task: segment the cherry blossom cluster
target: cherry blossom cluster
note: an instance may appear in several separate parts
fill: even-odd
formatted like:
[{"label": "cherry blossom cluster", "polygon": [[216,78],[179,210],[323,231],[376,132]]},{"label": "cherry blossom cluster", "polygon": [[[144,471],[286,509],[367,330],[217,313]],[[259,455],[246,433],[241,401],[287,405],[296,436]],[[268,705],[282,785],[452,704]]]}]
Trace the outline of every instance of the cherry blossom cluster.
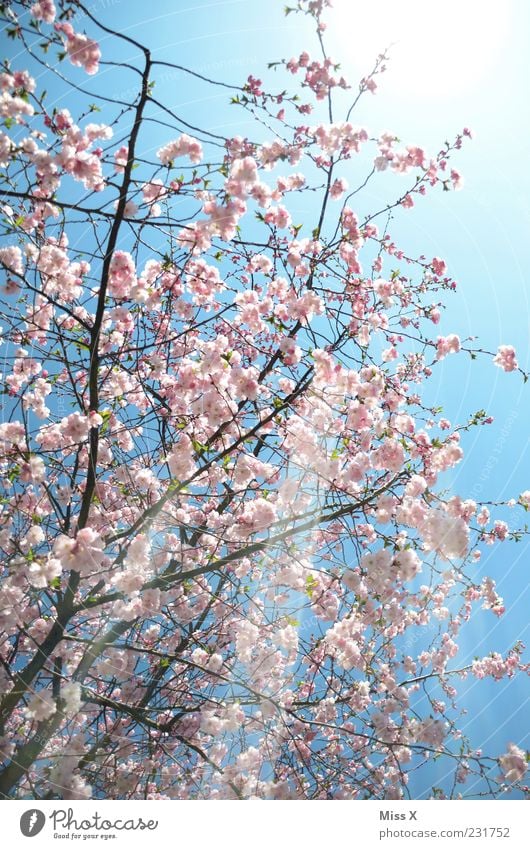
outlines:
[{"label": "cherry blossom cluster", "polygon": [[[148,52],[129,107],[125,96],[100,102],[102,123],[88,121],[93,107],[48,108],[34,81],[44,45],[64,45],[70,63],[96,75],[100,59],[96,25],[87,14],[87,34],[76,33],[73,4],[23,1],[14,34],[30,69],[0,74],[0,161],[7,174],[0,252],[3,339],[4,419],[0,424],[0,546],[3,564],[0,586],[0,791],[10,797],[199,799],[399,799],[433,756],[445,760],[449,777],[433,797],[473,793],[525,792],[526,754],[517,743],[486,757],[461,730],[460,680],[504,682],[529,672],[520,642],[504,654],[493,650],[462,665],[465,630],[473,615],[494,623],[510,609],[493,579],[484,573],[480,555],[522,533],[500,508],[448,489],[448,474],[462,462],[469,429],[494,422],[484,409],[460,425],[425,401],[424,387],[451,354],[479,356],[472,340],[459,338],[442,320],[444,300],[456,285],[442,256],[412,255],[395,237],[393,219],[431,192],[462,186],[453,160],[469,130],[431,156],[420,144],[402,144],[391,131],[379,135],[322,105],[349,87],[323,49],[325,0],[300,1],[295,9],[314,18],[320,59],[303,50],[277,71],[304,90],[304,105],[287,91],[270,95],[267,83],[250,74],[231,101],[254,131],[227,138],[202,129],[154,100],[157,65]],[[394,193],[381,214],[366,215],[356,195],[365,166]],[[487,360],[507,373],[520,371],[514,347],[502,344]],[[384,56],[360,82],[358,93],[375,92]],[[507,505],[530,509],[530,489]]]}]

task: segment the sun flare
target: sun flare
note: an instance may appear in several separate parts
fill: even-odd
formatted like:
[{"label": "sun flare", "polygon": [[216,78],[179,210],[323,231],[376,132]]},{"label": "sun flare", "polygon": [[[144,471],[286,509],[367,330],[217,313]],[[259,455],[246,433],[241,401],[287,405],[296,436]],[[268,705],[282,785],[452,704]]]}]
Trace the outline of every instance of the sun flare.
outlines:
[{"label": "sun flare", "polygon": [[424,0],[382,0],[370,3],[361,3],[356,0],[333,0],[333,8],[328,17],[342,65],[365,74],[370,70],[377,55],[390,45],[391,71],[385,79],[385,88],[408,95],[429,95],[439,97],[449,97],[472,91],[498,59],[502,46],[506,44],[511,18],[511,1],[507,0],[500,4],[494,0],[447,0],[443,4]]}]

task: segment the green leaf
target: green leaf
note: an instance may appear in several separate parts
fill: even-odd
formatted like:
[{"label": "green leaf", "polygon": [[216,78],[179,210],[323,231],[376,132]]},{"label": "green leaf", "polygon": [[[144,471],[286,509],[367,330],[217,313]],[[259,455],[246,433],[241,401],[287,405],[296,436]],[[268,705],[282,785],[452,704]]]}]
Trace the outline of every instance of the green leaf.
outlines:
[{"label": "green leaf", "polygon": [[311,575],[306,576],[306,589],[305,591],[308,597],[311,598],[314,590],[317,583],[316,579]]},{"label": "green leaf", "polygon": [[13,482],[18,478],[20,471],[20,466],[16,465],[11,469],[10,469],[7,475],[8,480],[12,483]]}]

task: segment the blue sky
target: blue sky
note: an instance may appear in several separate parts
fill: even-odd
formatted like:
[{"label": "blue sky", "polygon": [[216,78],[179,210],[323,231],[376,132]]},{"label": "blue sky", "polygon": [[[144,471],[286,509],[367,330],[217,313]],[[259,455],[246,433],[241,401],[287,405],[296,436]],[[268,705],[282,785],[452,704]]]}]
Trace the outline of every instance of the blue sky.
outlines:
[{"label": "blue sky", "polygon": [[[374,134],[389,128],[405,142],[419,144],[434,153],[466,125],[474,131],[473,142],[466,144],[455,163],[465,178],[463,192],[434,192],[411,211],[400,214],[391,234],[409,252],[443,257],[460,285],[456,294],[448,299],[439,332],[478,336],[477,346],[494,351],[499,344],[515,344],[521,366],[530,367],[529,347],[530,311],[528,287],[530,196],[530,177],[526,161],[530,124],[528,101],[530,6],[523,0],[493,4],[469,2],[477,13],[500,16],[489,24],[481,47],[481,28],[468,16],[460,22],[457,5],[435,19],[432,11],[405,22],[419,40],[432,39],[434,60],[452,67],[444,90],[438,73],[430,94],[428,80],[434,69],[425,66],[426,49],[409,58],[409,74],[392,83],[392,60],[375,97],[365,96],[353,120]],[[316,48],[308,22],[299,15],[283,16],[283,3],[257,0],[199,3],[182,0],[161,0],[151,6],[137,0],[94,0],[90,8],[102,21],[154,47],[154,58],[176,62],[217,79],[240,84],[250,73],[263,78],[267,62]],[[463,354],[446,359],[437,369],[429,390],[429,402],[442,405],[451,422],[461,421],[482,407],[496,419],[491,427],[480,428],[463,437],[466,459],[446,483],[462,496],[494,500],[515,497],[530,487],[529,438],[530,382],[524,385],[519,375],[502,373],[488,357],[472,362]],[[530,602],[528,574],[528,542],[488,548],[475,574],[493,575],[508,609],[502,620],[488,613],[477,613],[462,634],[459,665],[494,648],[504,653],[518,639],[527,639]],[[510,740],[530,748],[527,719],[530,690],[527,677],[510,682],[470,682],[463,686],[459,704],[469,712],[462,724],[477,748],[502,753]],[[218,133],[245,135],[250,129],[241,110],[227,107],[228,94],[162,71],[154,94],[189,120]],[[366,11],[355,22],[355,2],[340,1],[340,9],[327,14],[331,52],[353,83],[368,70],[361,62],[366,41],[372,43],[377,25]],[[369,188],[362,202],[374,207],[389,199],[394,179],[396,195],[404,185],[392,175]],[[114,93],[127,91],[131,77],[103,71],[100,79],[83,83],[95,92],[110,84]],[[452,51],[452,33],[466,25],[474,71],[467,80],[466,50]],[[162,142],[159,129],[151,141],[154,149]],[[410,83],[415,77],[425,77],[421,86]],[[524,521],[521,510],[510,515]],[[104,59],[106,38],[100,41]]]}]

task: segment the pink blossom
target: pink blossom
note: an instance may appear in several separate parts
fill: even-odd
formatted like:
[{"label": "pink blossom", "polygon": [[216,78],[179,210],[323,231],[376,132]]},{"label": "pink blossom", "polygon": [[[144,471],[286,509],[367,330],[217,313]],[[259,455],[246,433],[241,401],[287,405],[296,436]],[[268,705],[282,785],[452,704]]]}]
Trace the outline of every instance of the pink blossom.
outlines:
[{"label": "pink blossom", "polygon": [[18,246],[8,246],[0,248],[0,263],[10,270],[19,275],[23,274],[22,254]]},{"label": "pink blossom", "polygon": [[437,749],[441,748],[447,732],[447,725],[442,720],[430,718],[419,722],[415,721],[412,723],[414,737],[428,746]]},{"label": "pink blossom", "polygon": [[186,480],[192,476],[197,468],[196,464],[193,458],[193,448],[192,443],[187,434],[182,434],[178,442],[171,450],[166,459],[172,475],[179,481]]},{"label": "pink blossom", "polygon": [[460,190],[463,186],[463,178],[461,174],[456,170],[452,169],[450,173],[451,180],[453,184],[453,188],[456,190]]},{"label": "pink blossom", "polygon": [[230,176],[232,180],[237,183],[252,184],[257,181],[257,163],[253,157],[248,156],[244,158],[234,160],[231,167]]},{"label": "pink blossom", "polygon": [[376,449],[372,454],[372,464],[375,469],[383,469],[396,472],[401,470],[403,465],[405,456],[403,447],[396,439],[386,438],[380,448]]},{"label": "pink blossom", "polygon": [[514,347],[509,345],[500,345],[493,361],[495,365],[501,368],[506,372],[511,372],[518,369],[518,362],[516,358],[516,353]]},{"label": "pink blossom", "polygon": [[368,78],[363,78],[360,83],[363,89],[369,91],[374,95],[377,89],[377,85],[375,81],[372,77]]},{"label": "pink blossom", "polygon": [[261,86],[263,82],[259,79],[249,75],[247,81],[245,85],[245,89],[255,96],[261,96],[262,92]]},{"label": "pink blossom", "polygon": [[505,778],[508,782],[512,783],[520,781],[524,778],[528,767],[526,759],[525,752],[513,743],[508,743],[507,753],[499,758],[499,763]]},{"label": "pink blossom", "polygon": [[271,224],[281,229],[285,229],[289,227],[292,222],[290,214],[282,205],[272,208],[265,214],[264,219],[266,223]]},{"label": "pink blossom", "polygon": [[417,146],[407,146],[407,155],[408,161],[411,167],[420,168],[424,166],[425,160],[426,155],[423,149]]},{"label": "pink blossom", "polygon": [[437,551],[444,559],[463,558],[467,554],[469,542],[469,529],[467,524],[462,518],[449,516],[443,509],[429,509],[425,520],[421,522],[420,530],[424,540],[424,548],[429,551]]},{"label": "pink blossom", "polygon": [[425,480],[422,476],[418,475],[412,475],[407,483],[405,491],[407,495],[414,497],[422,494],[427,488],[427,484]]},{"label": "pink blossom", "polygon": [[70,23],[56,23],[55,30],[62,33],[66,36],[66,50],[73,65],[79,67],[83,67],[87,74],[92,75],[98,72],[101,53],[98,43],[84,35],[75,32]]},{"label": "pink blossom", "polygon": [[435,275],[440,276],[444,276],[447,270],[447,267],[445,261],[435,256],[431,261],[431,266]]},{"label": "pink blossom", "polygon": [[41,722],[49,718],[55,714],[57,707],[51,690],[40,690],[32,696],[25,710],[28,717],[37,722]]},{"label": "pink blossom", "polygon": [[52,0],[39,0],[31,6],[30,12],[33,18],[37,20],[42,20],[46,23],[50,24],[54,22],[56,14],[56,9]]},{"label": "pink blossom", "polygon": [[295,339],[291,337],[282,337],[279,347],[283,355],[283,360],[286,365],[294,365],[301,360],[302,352]]},{"label": "pink blossom", "polygon": [[54,544],[53,551],[54,556],[61,562],[61,566],[64,571],[74,570],[86,575],[93,573],[99,568],[105,556],[103,551],[104,543],[98,533],[93,528],[87,527],[79,531],[76,537],[72,538],[65,535],[58,536]]},{"label": "pink blossom", "polygon": [[28,577],[32,586],[39,588],[45,588],[56,578],[60,577],[62,573],[62,565],[60,560],[49,555],[48,557],[35,559],[30,563]]},{"label": "pink blossom", "polygon": [[461,349],[461,343],[459,338],[456,334],[452,334],[446,337],[438,337],[436,345],[436,359],[441,360],[450,353],[458,353]]},{"label": "pink blossom", "polygon": [[3,91],[0,95],[0,117],[12,120],[19,124],[24,124],[26,118],[33,116],[34,112],[34,107],[23,98],[17,95],[12,95],[7,91]]},{"label": "pink blossom", "polygon": [[81,706],[81,686],[78,682],[72,681],[68,681],[61,686],[60,696],[63,702],[63,710],[67,716],[74,716],[79,710]]},{"label": "pink blossom", "polygon": [[166,191],[163,182],[159,179],[155,179],[150,182],[145,184],[142,189],[143,202],[150,206],[150,215],[157,217],[161,212],[161,208],[156,202],[166,195]]},{"label": "pink blossom", "polygon": [[114,161],[115,162],[114,169],[117,173],[123,172],[128,160],[128,147],[125,145],[123,145],[115,151],[113,155]]},{"label": "pink blossom", "polygon": [[90,426],[88,418],[80,413],[76,412],[61,420],[61,431],[67,444],[71,442],[75,443],[82,442],[88,437],[88,433]]},{"label": "pink blossom", "polygon": [[4,133],[0,131],[0,167],[6,167],[10,160],[14,145],[10,138]]},{"label": "pink blossom", "polygon": [[175,158],[182,156],[188,156],[191,162],[197,164],[202,160],[203,154],[201,143],[187,134],[183,134],[178,138],[162,147],[157,152],[157,156],[163,165],[170,165]]},{"label": "pink blossom", "polygon": [[124,251],[115,251],[112,257],[109,270],[109,278],[108,282],[109,292],[113,297],[120,300],[127,298],[130,293],[131,287],[136,281],[136,270],[134,262],[130,254]]},{"label": "pink blossom", "polygon": [[344,193],[348,189],[348,184],[346,180],[342,178],[335,179],[330,188],[330,197],[335,200],[338,200]]},{"label": "pink blossom", "polygon": [[400,580],[405,581],[411,581],[421,570],[421,562],[415,551],[411,549],[405,549],[397,554],[394,559],[394,565],[397,567]]},{"label": "pink blossom", "polygon": [[263,498],[257,498],[247,503],[240,518],[239,529],[245,536],[265,529],[275,522],[277,517],[277,512],[274,504]]}]

